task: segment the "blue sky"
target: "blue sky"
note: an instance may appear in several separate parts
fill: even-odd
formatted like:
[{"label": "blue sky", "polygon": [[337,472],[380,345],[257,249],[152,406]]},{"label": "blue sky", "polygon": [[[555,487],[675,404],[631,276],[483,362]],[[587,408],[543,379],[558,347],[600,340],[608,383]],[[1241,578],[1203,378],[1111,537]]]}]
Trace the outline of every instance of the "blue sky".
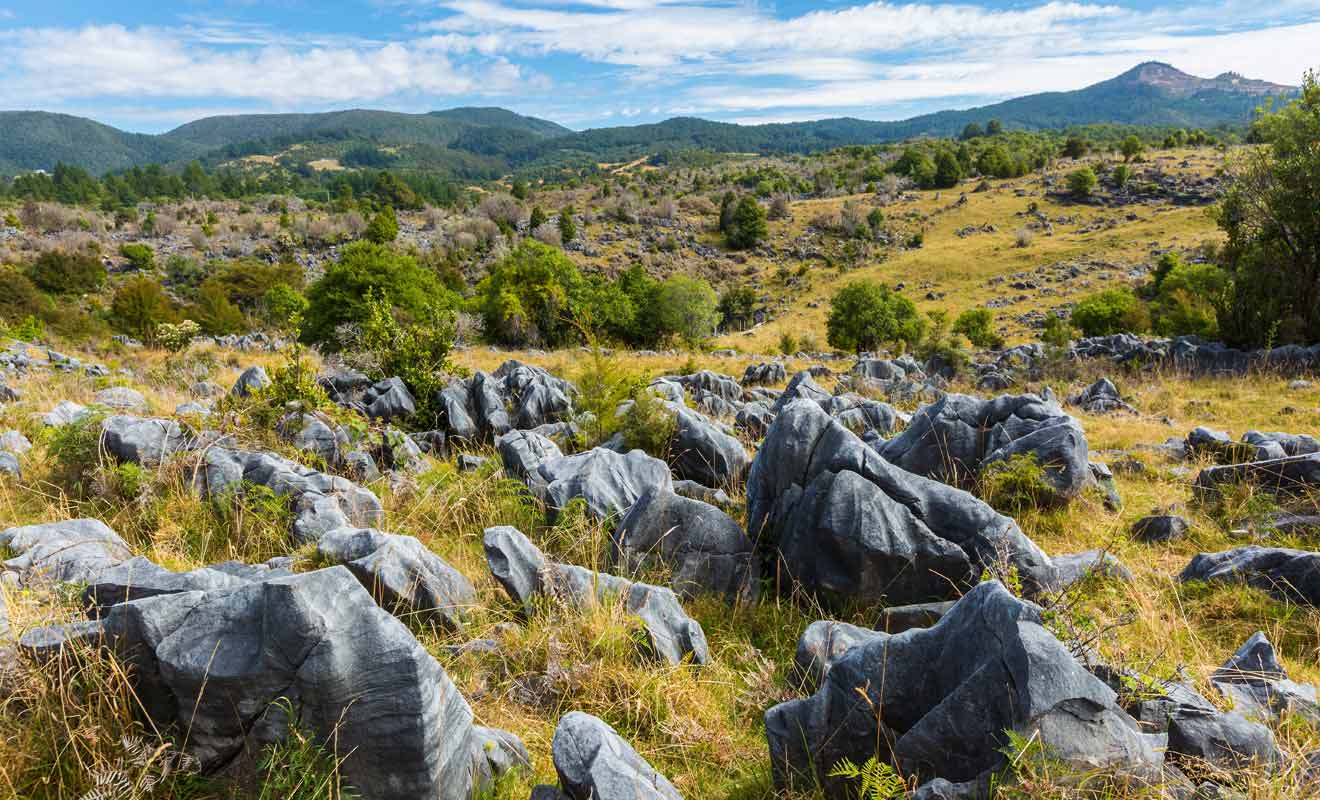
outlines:
[{"label": "blue sky", "polygon": [[0,0],[0,109],[45,109],[88,116],[127,129],[154,133],[206,115],[368,107],[418,112],[461,105],[498,105],[579,128],[647,122],[684,114],[740,122],[786,121],[838,116],[893,120],[943,108],[968,107],[1033,92],[1072,89],[1105,79],[1145,60],[1163,60],[1198,75],[1230,71],[1295,85],[1305,69],[1320,67],[1320,0],[1145,2],[1054,0],[1047,2],[731,2],[727,0],[339,0],[189,0],[180,3]]}]

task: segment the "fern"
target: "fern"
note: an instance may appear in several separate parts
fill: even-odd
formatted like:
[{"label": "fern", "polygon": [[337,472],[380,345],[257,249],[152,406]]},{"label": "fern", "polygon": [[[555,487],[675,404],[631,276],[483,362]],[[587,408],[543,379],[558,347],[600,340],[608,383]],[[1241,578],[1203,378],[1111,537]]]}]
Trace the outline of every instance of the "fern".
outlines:
[{"label": "fern", "polygon": [[860,766],[846,758],[839,761],[829,773],[829,777],[841,778],[857,783],[858,795],[861,800],[892,800],[903,794],[907,788],[905,782],[889,764],[880,761],[873,755]]}]

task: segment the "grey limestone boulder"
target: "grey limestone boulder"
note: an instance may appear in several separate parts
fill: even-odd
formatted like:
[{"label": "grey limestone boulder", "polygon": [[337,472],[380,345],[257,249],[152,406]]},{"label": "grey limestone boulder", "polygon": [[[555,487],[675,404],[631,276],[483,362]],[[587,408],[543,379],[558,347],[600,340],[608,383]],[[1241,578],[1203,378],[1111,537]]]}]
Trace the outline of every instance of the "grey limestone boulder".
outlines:
[{"label": "grey limestone boulder", "polygon": [[101,422],[100,444],[102,449],[120,461],[148,466],[159,465],[174,454],[194,449],[197,443],[194,434],[174,420],[115,415],[104,418]]},{"label": "grey limestone boulder", "polygon": [[77,519],[10,528],[0,533],[0,545],[14,555],[3,563],[4,579],[22,584],[41,582],[92,583],[105,571],[132,556],[129,546],[122,538],[102,522],[95,519]]},{"label": "grey limestone boulder", "polygon": [[271,381],[265,370],[259,366],[253,366],[246,369],[239,377],[231,389],[231,394],[236,397],[243,398],[250,396],[254,390],[264,388],[270,385]]},{"label": "grey limestone boulder", "polygon": [[574,800],[682,800],[682,796],[672,784],[643,758],[608,724],[596,717],[582,712],[575,711],[564,715],[556,728],[552,743],[552,756],[562,792]]},{"label": "grey limestone boulder", "polygon": [[1180,575],[1179,580],[1240,582],[1263,589],[1287,600],[1320,607],[1320,552],[1250,545],[1225,551],[1197,554]]}]

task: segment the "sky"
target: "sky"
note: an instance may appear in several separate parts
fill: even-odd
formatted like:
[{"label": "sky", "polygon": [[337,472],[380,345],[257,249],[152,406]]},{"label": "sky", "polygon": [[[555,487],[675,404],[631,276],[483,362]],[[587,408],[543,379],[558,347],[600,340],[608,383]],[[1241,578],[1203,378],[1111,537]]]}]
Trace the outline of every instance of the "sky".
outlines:
[{"label": "sky", "polygon": [[732,0],[191,0],[169,3],[139,1],[0,0],[0,110],[43,109],[84,116],[131,131],[158,132],[209,115],[371,108],[418,112],[465,105],[500,106],[579,129],[692,116],[747,123],[849,116],[867,119],[900,119],[944,108],[966,108],[1035,92],[1075,89],[1116,75],[1143,61],[1160,60],[1203,77],[1230,71],[1295,85],[1307,69],[1320,68],[1320,0],[1222,0],[1094,2],[1090,0],[919,2],[739,2]]}]

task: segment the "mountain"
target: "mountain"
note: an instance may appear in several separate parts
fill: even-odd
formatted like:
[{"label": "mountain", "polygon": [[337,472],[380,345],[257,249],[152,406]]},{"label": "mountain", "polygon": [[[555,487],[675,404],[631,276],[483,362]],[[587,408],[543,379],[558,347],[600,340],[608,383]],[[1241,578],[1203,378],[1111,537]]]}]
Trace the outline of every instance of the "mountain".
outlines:
[{"label": "mountain", "polygon": [[187,123],[159,137],[171,142],[213,149],[255,141],[281,139],[305,139],[327,136],[364,139],[387,145],[427,144],[446,147],[471,127],[494,127],[538,137],[569,133],[568,129],[551,122],[521,115],[499,108],[457,108],[423,114],[415,114],[357,109],[313,114],[274,114],[214,116]]},{"label": "mountain", "polygon": [[0,111],[0,176],[35,169],[49,169],[59,162],[79,165],[96,174],[148,163],[168,163],[198,154],[198,150],[186,144],[168,141],[158,136],[127,133],[82,117],[36,111]]},{"label": "mountain", "polygon": [[390,167],[428,171],[461,179],[484,179],[518,168],[622,160],[689,148],[725,152],[787,153],[816,151],[849,144],[876,144],[923,136],[956,136],[969,124],[997,119],[1007,128],[1027,130],[1056,129],[1099,123],[1195,129],[1245,125],[1266,97],[1291,94],[1296,89],[1227,72],[1211,78],[1192,76],[1160,62],[1147,62],[1111,79],[1074,91],[1035,94],[976,108],[936,112],[900,121],[872,121],[849,118],[748,126],[684,117],[658,123],[575,132],[554,123],[499,108],[458,108],[419,114],[357,109],[323,113],[216,116],[193,121],[159,136],[131,134],[82,118],[39,112],[0,112],[0,175],[51,167],[60,160],[99,173],[149,163],[167,163],[199,158],[213,165],[252,155],[270,156],[288,168]]}]

